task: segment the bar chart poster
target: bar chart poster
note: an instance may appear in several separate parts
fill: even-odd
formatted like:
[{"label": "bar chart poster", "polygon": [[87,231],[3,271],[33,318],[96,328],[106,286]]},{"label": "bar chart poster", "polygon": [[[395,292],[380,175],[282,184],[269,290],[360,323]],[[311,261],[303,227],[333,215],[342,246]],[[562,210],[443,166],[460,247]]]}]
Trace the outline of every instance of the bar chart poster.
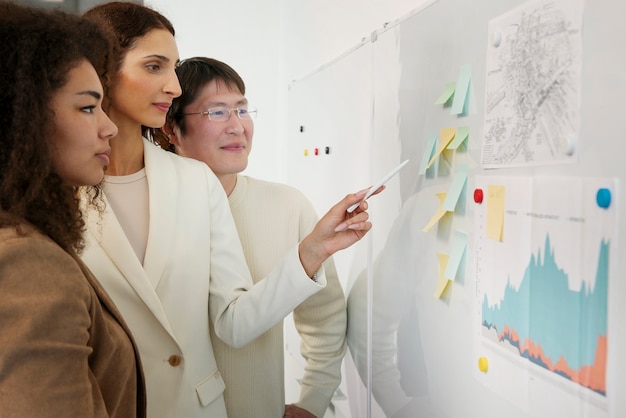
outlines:
[{"label": "bar chart poster", "polygon": [[615,274],[616,260],[611,258],[617,251],[617,181],[613,179],[592,178],[477,176],[474,190],[480,190],[483,200],[475,199],[475,224],[476,342],[475,347],[479,365],[475,374],[481,382],[535,417],[608,417],[607,384],[609,300],[610,282]]}]

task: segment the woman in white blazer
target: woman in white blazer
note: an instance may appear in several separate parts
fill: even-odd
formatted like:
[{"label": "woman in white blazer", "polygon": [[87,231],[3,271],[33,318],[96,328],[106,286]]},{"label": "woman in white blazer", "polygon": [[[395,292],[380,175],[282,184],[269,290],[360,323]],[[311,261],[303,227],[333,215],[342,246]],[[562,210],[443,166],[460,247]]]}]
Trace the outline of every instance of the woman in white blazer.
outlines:
[{"label": "woman in white blazer", "polygon": [[162,150],[147,139],[149,128],[161,128],[173,99],[182,93],[174,70],[179,58],[171,23],[156,11],[136,3],[114,2],[95,6],[84,15],[99,23],[118,40],[121,53],[109,98],[108,114],[120,130],[111,141],[111,161],[104,180],[105,209],[89,212],[87,242],[82,258],[102,283],[121,311],[136,339],[145,371],[149,418],[227,417],[222,394],[225,385],[216,366],[209,331],[210,320],[219,338],[237,348],[247,344],[279,321],[304,300],[325,286],[326,280],[322,264],[329,256],[359,240],[371,227],[364,201],[356,212],[348,214],[347,207],[364,199],[364,191],[346,196],[323,217],[312,232],[290,251],[279,266],[266,278],[254,285],[248,270],[224,190],[215,176],[204,163],[184,158]]}]

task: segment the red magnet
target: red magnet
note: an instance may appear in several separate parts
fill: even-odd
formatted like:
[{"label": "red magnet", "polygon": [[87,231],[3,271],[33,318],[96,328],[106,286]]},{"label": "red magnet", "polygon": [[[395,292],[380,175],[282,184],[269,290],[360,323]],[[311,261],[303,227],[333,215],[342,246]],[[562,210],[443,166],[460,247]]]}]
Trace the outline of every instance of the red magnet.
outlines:
[{"label": "red magnet", "polygon": [[474,194],[474,199],[475,203],[482,203],[483,199],[483,190],[481,189],[475,189]]},{"label": "red magnet", "polygon": [[316,148],[314,149],[314,153],[316,156],[319,155],[319,150],[320,149]]}]

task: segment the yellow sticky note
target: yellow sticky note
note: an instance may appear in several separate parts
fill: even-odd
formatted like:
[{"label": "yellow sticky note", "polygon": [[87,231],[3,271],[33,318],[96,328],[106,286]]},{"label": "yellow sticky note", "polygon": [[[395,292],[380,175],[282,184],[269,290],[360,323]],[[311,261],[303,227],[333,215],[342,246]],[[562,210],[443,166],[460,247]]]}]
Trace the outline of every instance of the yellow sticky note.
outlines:
[{"label": "yellow sticky note", "polygon": [[452,140],[455,136],[456,128],[445,128],[440,131],[439,145],[435,153],[431,158],[427,165],[427,170],[431,166],[436,159],[444,150]]},{"label": "yellow sticky note", "polygon": [[488,185],[487,202],[487,229],[486,233],[487,237],[498,241],[502,241],[503,236],[505,197],[505,190],[504,186],[492,185]]},{"label": "yellow sticky note", "polygon": [[434,297],[439,300],[444,293],[450,280],[446,279],[444,276],[449,258],[448,254],[438,253],[437,255],[439,262],[439,266],[437,286],[435,292]]},{"label": "yellow sticky note", "polygon": [[439,193],[435,195],[440,199],[440,204],[438,209],[425,227],[423,228],[423,232],[426,232],[444,216],[447,211],[443,209],[443,204],[446,198],[447,193]]}]

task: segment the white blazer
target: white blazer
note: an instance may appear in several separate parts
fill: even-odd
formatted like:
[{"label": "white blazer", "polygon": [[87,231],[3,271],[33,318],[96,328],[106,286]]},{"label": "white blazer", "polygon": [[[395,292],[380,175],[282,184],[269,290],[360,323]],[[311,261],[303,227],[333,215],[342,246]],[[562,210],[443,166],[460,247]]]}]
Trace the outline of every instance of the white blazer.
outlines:
[{"label": "white blazer", "polygon": [[217,335],[228,344],[238,348],[251,341],[282,319],[305,299],[325,286],[326,279],[323,271],[318,272],[318,279],[315,283],[307,276],[299,260],[296,246],[269,276],[254,286],[248,270],[224,190],[216,177],[204,163],[184,158],[162,150],[144,139],[144,158],[149,191],[149,234],[143,267],[109,205],[102,215],[92,209],[87,215],[86,246],[82,258],[107,291],[118,307],[137,341],[146,379],[149,418],[165,418],[226,417],[223,395],[224,383],[215,363],[209,332],[209,316],[213,322]]}]

